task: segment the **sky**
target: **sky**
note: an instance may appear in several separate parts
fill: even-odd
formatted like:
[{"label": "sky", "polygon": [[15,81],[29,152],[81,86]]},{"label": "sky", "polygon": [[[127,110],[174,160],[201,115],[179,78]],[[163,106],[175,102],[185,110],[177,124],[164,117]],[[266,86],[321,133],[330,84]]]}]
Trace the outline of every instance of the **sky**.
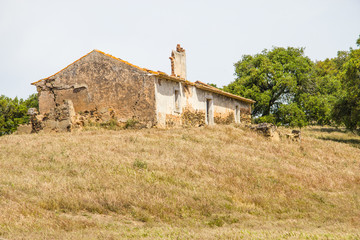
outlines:
[{"label": "sky", "polygon": [[187,78],[194,82],[198,80],[207,83],[214,83],[221,87],[235,80],[233,64],[240,60],[243,55],[260,53],[264,49],[275,47],[305,47],[305,55],[315,61],[335,57],[338,51],[356,47],[356,40],[360,34],[360,0],[206,0],[183,0],[179,1],[167,0],[52,0],[0,0],[0,96],[27,98],[31,94],[36,92],[36,88],[30,84],[35,81],[50,76],[92,50],[97,49],[145,68],[162,71],[169,74],[171,70],[169,56],[178,43],[187,51]]}]

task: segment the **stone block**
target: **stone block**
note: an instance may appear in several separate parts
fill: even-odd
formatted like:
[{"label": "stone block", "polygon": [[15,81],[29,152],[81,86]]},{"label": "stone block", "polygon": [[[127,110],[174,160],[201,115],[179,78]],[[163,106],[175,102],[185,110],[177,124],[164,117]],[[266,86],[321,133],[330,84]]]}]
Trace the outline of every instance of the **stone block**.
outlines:
[{"label": "stone block", "polygon": [[69,131],[70,133],[71,129],[72,123],[70,119],[66,119],[68,120],[63,120],[58,122],[58,130],[62,132],[64,132]]},{"label": "stone block", "polygon": [[22,124],[24,125],[19,125],[16,132],[14,133],[20,135],[24,134],[28,134],[32,133],[32,125],[30,124]]}]

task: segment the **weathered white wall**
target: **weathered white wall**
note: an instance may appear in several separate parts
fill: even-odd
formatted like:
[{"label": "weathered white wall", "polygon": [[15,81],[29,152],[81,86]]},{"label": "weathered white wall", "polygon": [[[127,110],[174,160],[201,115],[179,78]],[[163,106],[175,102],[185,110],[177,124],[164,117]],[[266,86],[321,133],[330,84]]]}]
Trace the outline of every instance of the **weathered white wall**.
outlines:
[{"label": "weathered white wall", "polygon": [[179,76],[182,78],[187,79],[186,64],[186,54],[183,50],[183,52],[178,52],[174,50],[173,49],[172,54],[174,61],[174,72],[175,76]]},{"label": "weathered white wall", "polygon": [[[158,125],[163,126],[167,125],[166,124],[166,114],[177,115],[181,116],[180,115],[182,111],[183,103],[183,94],[181,88],[180,83],[175,82],[157,78],[155,81],[155,93],[156,109],[156,113]],[[175,98],[174,94],[175,90],[179,90],[180,92],[180,112],[177,112],[175,108]]]},{"label": "weathered white wall", "polygon": [[[236,106],[238,106],[240,111],[246,109],[250,109],[250,104],[245,102],[214,93],[203,90],[190,85],[185,85],[174,81],[157,78],[155,82],[156,110],[157,120],[159,126],[166,126],[166,122],[168,118],[177,119],[181,125],[181,115],[185,109],[202,111],[206,114],[206,99],[212,99],[212,116],[219,121],[223,118],[227,118],[231,113],[233,117],[232,121],[235,122]],[[177,110],[175,106],[175,90],[180,90],[180,110]],[[210,123],[215,122],[216,124],[216,121],[210,121]]]}]

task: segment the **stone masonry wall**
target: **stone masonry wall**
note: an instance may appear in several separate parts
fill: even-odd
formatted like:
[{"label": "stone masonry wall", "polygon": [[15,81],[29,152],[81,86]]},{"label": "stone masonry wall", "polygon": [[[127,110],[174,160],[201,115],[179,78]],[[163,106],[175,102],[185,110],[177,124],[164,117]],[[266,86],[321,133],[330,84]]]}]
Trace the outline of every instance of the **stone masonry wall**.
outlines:
[{"label": "stone masonry wall", "polygon": [[119,121],[126,121],[129,119],[135,119],[148,125],[152,126],[156,124],[155,105],[155,98],[154,77],[143,71],[101,53],[97,51],[93,51],[57,74],[36,84],[39,95],[39,106],[41,114],[50,113],[55,107],[59,106],[66,100],[71,100],[76,113],[80,113],[93,111],[102,112],[111,110]]}]

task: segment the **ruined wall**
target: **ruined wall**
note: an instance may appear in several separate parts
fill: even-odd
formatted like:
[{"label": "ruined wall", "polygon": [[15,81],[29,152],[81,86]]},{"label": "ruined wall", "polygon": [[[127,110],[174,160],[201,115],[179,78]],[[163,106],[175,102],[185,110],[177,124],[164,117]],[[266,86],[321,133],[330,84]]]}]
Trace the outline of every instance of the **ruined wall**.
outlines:
[{"label": "ruined wall", "polygon": [[154,77],[143,71],[96,51],[93,51],[70,66],[57,74],[36,84],[39,95],[39,106],[41,114],[49,113],[54,107],[62,104],[64,100],[68,99],[72,101],[74,106],[75,112],[98,111],[110,111],[114,112],[116,118],[123,121],[133,118],[151,125],[156,124],[155,107],[155,96]]},{"label": "ruined wall", "polygon": [[[155,83],[156,95],[156,110],[158,125],[162,127],[170,127],[179,125],[200,126],[208,123],[223,124],[228,124],[236,122],[236,107],[237,105],[240,112],[240,121],[245,122],[251,121],[251,104],[249,103],[234,99],[221,95],[200,89],[195,86],[185,84],[163,79],[156,79]],[[206,112],[206,99],[212,99],[212,119],[207,119]],[[176,108],[175,90],[180,92],[180,100],[178,100],[181,108]]]}]

